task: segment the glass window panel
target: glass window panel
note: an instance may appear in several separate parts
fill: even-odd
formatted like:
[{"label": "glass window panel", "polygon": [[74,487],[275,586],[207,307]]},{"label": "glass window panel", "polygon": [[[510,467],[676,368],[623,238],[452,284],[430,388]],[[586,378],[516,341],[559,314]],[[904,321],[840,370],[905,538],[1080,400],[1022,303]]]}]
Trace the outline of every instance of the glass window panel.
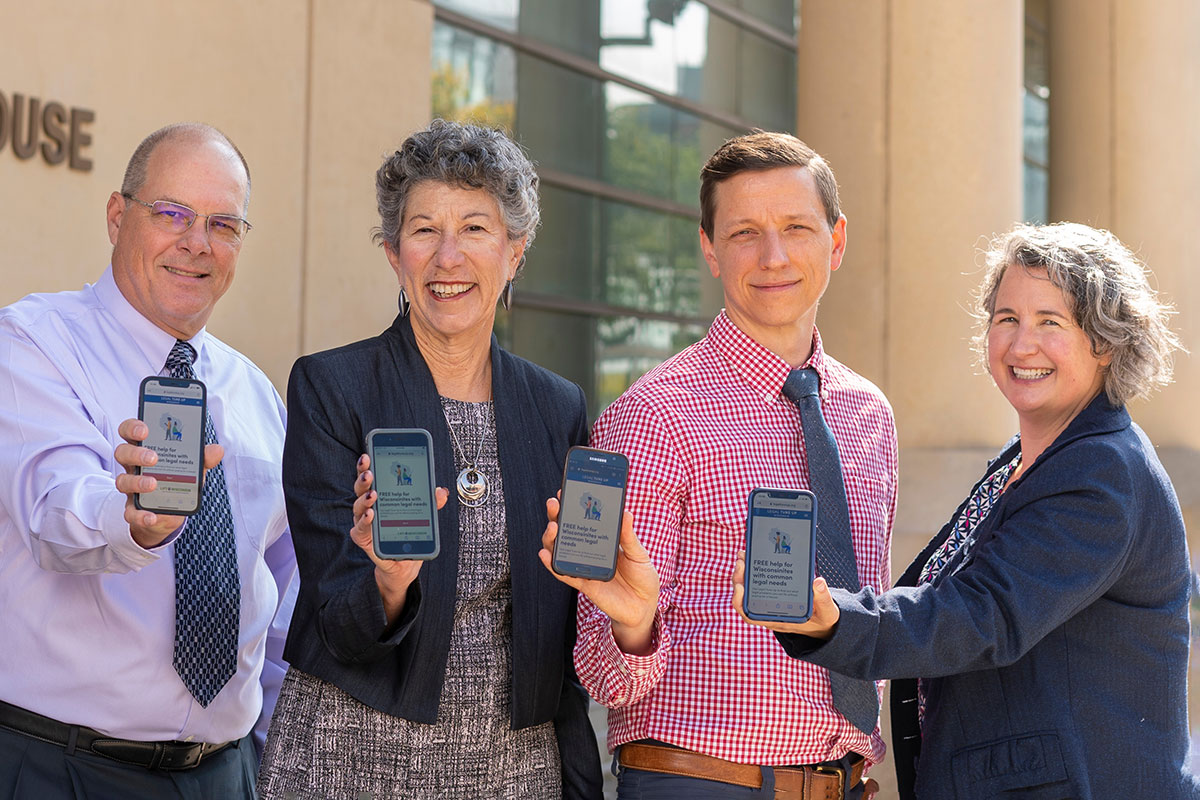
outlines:
[{"label": "glass window panel", "polygon": [[1024,166],[1024,211],[1025,221],[1032,224],[1044,224],[1048,222],[1048,191],[1049,181],[1048,172],[1045,168],[1026,162]]},{"label": "glass window panel", "polygon": [[684,316],[703,315],[700,278],[706,269],[698,246],[697,220],[593,197],[557,187],[544,185],[541,193],[542,224],[517,289],[634,309]]},{"label": "glass window panel", "polygon": [[602,84],[593,79],[526,54],[519,54],[518,59],[519,90],[517,136],[536,164],[585,178],[601,179],[601,163],[605,146],[606,118]]},{"label": "glass window panel", "polygon": [[646,0],[606,0],[602,4],[598,63],[604,69],[665,93],[677,95],[679,87],[678,45],[673,13],[659,14],[660,18],[654,18]]},{"label": "glass window panel", "polygon": [[649,96],[629,89],[618,84],[607,83],[605,87],[607,114],[607,124],[605,144],[606,158],[604,178],[609,183],[657,197],[671,197],[672,132],[675,115],[674,109],[656,102]]},{"label": "glass window panel", "polygon": [[1024,91],[1023,106],[1024,118],[1023,122],[1024,150],[1024,156],[1043,165],[1048,164],[1049,155],[1048,144],[1049,125],[1048,108],[1048,101],[1027,89]]},{"label": "glass window panel", "polygon": [[741,9],[751,16],[789,35],[794,34],[796,29],[796,8],[797,0],[735,0],[734,6]]},{"label": "glass window panel", "polygon": [[1027,4],[1027,15],[1024,30],[1024,84],[1031,88],[1044,88],[1049,86],[1049,72],[1048,40],[1044,19],[1040,20],[1029,12],[1034,11],[1033,4]]},{"label": "glass window panel", "polygon": [[579,384],[588,398],[589,414],[593,419],[639,377],[668,358],[705,335],[706,326],[625,317],[595,317],[535,309],[522,309],[506,319],[503,328],[506,344],[511,351]]},{"label": "glass window panel", "polygon": [[601,6],[597,0],[587,0],[583,3],[576,0],[521,0],[519,30],[522,35],[545,42],[555,47],[573,53],[593,62],[597,61],[600,48]]},{"label": "glass window panel", "polygon": [[519,8],[521,4],[520,0],[436,0],[437,5],[473,18],[485,23],[509,32],[516,32]]},{"label": "glass window panel", "polygon": [[479,122],[513,131],[515,124],[516,77],[514,50],[500,43],[442,23],[435,23],[432,46],[432,115],[446,119]]},{"label": "glass window panel", "polygon": [[699,278],[702,262],[695,230],[697,223],[693,220],[614,202],[601,201],[603,292],[603,302],[633,309],[685,316],[701,314]]},{"label": "glass window panel", "polygon": [[566,190],[542,183],[540,193],[541,223],[534,245],[529,252],[522,277],[516,285],[517,291],[527,290],[537,293],[588,300],[601,300],[602,294],[595,277],[598,273],[599,200],[593,196]]},{"label": "glass window panel", "polygon": [[793,132],[796,126],[795,100],[796,96],[796,61],[795,50],[781,47],[748,31],[742,31],[739,77],[739,115],[754,126],[769,130]]}]

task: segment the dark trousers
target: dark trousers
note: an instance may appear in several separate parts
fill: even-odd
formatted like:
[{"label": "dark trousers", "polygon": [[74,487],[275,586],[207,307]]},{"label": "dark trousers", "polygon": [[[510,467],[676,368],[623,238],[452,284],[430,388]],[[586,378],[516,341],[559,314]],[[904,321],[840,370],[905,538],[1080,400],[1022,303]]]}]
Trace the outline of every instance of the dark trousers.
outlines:
[{"label": "dark trousers", "polygon": [[211,756],[193,769],[176,771],[152,770],[139,766],[125,764],[81,750],[67,756],[64,746],[49,743],[0,727],[0,800],[211,800],[215,798],[255,800],[256,757],[251,737],[245,737],[235,745]]},{"label": "dark trousers", "polygon": [[[764,785],[757,789],[697,778],[656,773],[618,766],[618,800],[702,800],[720,800],[744,798],[766,799],[775,798],[774,770],[770,767],[762,767]],[[846,792],[846,800],[861,800],[866,782],[861,780],[858,785]],[[849,767],[849,758],[836,762],[829,762],[830,766]]]}]

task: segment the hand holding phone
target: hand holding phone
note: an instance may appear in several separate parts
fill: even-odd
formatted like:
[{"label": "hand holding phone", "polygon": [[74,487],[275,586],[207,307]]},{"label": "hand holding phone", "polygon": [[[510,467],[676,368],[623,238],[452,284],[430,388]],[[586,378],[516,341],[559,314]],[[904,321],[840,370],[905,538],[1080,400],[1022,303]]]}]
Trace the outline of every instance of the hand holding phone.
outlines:
[{"label": "hand holding phone", "polygon": [[615,574],[628,471],[628,459],[618,453],[577,446],[569,449],[565,461],[558,519],[558,529],[551,562],[552,569],[562,575],[609,582]]},{"label": "hand holding phone", "polygon": [[815,576],[815,540],[814,536],[815,498],[811,492],[800,490],[756,488],[749,495],[746,534],[743,607],[744,615],[753,620],[798,623],[808,620],[813,608],[812,584]]},{"label": "hand holding phone", "polygon": [[428,432],[422,429],[374,429],[367,436],[367,450],[374,478],[374,489],[377,494],[372,521],[372,542],[375,555],[380,559],[401,560],[431,560],[440,553],[432,441]]}]

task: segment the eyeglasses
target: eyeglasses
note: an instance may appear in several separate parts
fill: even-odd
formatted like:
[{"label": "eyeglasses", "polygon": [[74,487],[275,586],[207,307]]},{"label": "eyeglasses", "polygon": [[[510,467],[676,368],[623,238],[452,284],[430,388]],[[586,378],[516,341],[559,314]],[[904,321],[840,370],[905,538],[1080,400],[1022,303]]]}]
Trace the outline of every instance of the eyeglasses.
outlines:
[{"label": "eyeglasses", "polygon": [[187,206],[164,200],[157,200],[151,203],[139,199],[128,193],[123,192],[122,196],[150,209],[151,220],[162,228],[179,236],[190,229],[198,217],[206,217],[206,232],[211,239],[231,246],[240,244],[245,235],[253,226],[242,217],[224,214],[199,214]]}]

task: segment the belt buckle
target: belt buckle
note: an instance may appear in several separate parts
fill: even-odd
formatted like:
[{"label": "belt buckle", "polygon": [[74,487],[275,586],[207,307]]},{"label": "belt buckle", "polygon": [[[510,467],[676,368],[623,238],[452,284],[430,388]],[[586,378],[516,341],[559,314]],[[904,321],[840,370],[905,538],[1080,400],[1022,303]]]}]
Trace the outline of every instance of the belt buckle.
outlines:
[{"label": "belt buckle", "polygon": [[816,765],[811,768],[815,774],[836,776],[838,780],[838,791],[835,800],[844,800],[845,794],[847,775],[846,768],[821,765]]}]

